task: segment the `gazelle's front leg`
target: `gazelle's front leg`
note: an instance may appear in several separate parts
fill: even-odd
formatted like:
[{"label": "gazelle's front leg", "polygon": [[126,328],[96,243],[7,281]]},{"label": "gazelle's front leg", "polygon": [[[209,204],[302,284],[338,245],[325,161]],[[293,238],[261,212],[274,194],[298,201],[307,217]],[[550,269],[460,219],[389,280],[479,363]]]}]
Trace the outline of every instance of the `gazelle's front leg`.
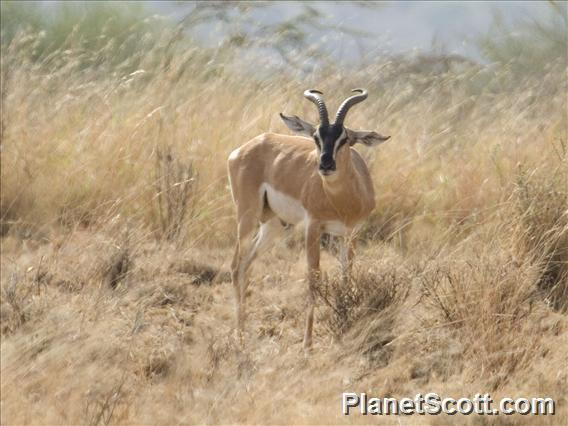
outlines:
[{"label": "gazelle's front leg", "polygon": [[340,258],[342,274],[343,283],[346,285],[351,277],[352,268],[353,266],[355,246],[356,246],[356,241],[353,234],[349,233],[349,234],[341,238],[340,254]]},{"label": "gazelle's front leg", "polygon": [[319,266],[320,260],[320,248],[321,226],[320,222],[308,222],[306,230],[306,246],[308,273],[308,283],[309,287],[306,326],[303,344],[304,349],[309,349],[312,344],[312,338],[313,322],[316,294],[316,286],[321,278],[321,274]]}]

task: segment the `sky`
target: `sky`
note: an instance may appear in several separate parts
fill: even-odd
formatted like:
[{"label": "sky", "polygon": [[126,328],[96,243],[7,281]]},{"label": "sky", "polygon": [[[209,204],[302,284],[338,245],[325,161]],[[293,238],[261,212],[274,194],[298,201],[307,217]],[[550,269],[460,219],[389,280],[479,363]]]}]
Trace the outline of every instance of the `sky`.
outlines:
[{"label": "sky", "polygon": [[[327,15],[326,22],[361,29],[372,34],[362,45],[357,44],[350,36],[338,33],[328,34],[330,48],[336,56],[347,60],[360,57],[362,49],[367,54],[422,52],[430,51],[434,45],[446,53],[457,54],[479,59],[479,51],[474,41],[476,36],[486,33],[497,14],[506,22],[514,23],[524,19],[542,18],[547,16],[551,8],[547,1],[470,1],[466,2],[426,1],[387,1],[374,8],[362,7],[350,2],[313,2],[309,4]],[[302,2],[284,1],[254,13],[260,22],[268,23],[296,16],[302,9]],[[173,19],[178,19],[194,7],[194,3],[167,2],[151,2],[150,6],[158,13]],[[215,33],[209,28],[197,32],[204,42],[215,43]],[[324,35],[315,30],[311,36],[315,42]]]}]

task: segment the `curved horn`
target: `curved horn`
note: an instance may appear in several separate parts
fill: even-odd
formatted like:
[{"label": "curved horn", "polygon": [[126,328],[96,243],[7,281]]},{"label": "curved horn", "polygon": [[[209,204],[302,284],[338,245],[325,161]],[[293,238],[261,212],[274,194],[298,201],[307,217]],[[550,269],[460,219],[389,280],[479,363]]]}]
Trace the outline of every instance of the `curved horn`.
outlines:
[{"label": "curved horn", "polygon": [[358,92],[359,94],[351,96],[344,101],[340,106],[336,115],[335,124],[340,124],[342,125],[347,113],[352,106],[356,104],[361,102],[367,98],[368,92],[364,89],[357,88],[359,89],[353,89],[352,92]]},{"label": "curved horn", "polygon": [[323,93],[317,90],[309,89],[304,92],[304,96],[309,100],[315,104],[318,108],[320,119],[320,124],[323,126],[329,126],[329,121],[328,112],[324,101],[322,97]]}]

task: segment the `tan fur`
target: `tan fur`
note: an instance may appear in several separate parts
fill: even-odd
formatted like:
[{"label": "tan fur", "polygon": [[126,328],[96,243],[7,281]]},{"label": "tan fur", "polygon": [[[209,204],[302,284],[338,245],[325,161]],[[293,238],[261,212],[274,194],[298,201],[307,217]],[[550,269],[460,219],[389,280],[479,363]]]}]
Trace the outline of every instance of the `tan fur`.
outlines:
[{"label": "tan fur", "polygon": [[[373,185],[365,162],[357,152],[347,144],[340,148],[336,156],[337,170],[332,176],[324,177],[318,173],[318,152],[312,138],[266,133],[253,139],[242,146],[229,157],[228,166],[232,195],[237,207],[238,239],[232,264],[232,278],[236,296],[237,324],[240,333],[244,328],[246,283],[246,272],[259,251],[264,248],[278,226],[281,219],[265,201],[261,185],[267,184],[278,192],[298,201],[306,212],[306,246],[308,266],[309,300],[304,346],[310,348],[313,323],[313,312],[315,301],[315,286],[320,275],[319,266],[320,236],[326,229],[326,224],[338,222],[344,226],[346,231],[344,236],[348,245],[349,266],[354,252],[349,240],[355,226],[368,216],[375,206]],[[253,233],[259,224],[265,225],[253,239]]]}]

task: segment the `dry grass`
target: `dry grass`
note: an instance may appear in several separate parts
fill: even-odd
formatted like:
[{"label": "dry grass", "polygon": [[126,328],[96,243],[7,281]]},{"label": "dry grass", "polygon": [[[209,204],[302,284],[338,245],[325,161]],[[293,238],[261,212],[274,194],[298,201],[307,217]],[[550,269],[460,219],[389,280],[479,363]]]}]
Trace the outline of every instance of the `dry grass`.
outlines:
[{"label": "dry grass", "polygon": [[[1,359],[2,424],[132,424],[225,423],[302,424],[367,423],[369,418],[340,416],[340,395],[343,390],[402,397],[433,391],[457,398],[490,391],[493,397],[550,396],[557,400],[558,414],[552,418],[519,417],[482,419],[483,424],[559,424],[567,418],[568,377],[566,371],[568,282],[568,173],[565,69],[552,63],[548,73],[507,86],[508,68],[484,68],[470,65],[431,71],[401,59],[370,65],[352,74],[327,69],[309,78],[283,73],[257,82],[229,66],[204,65],[203,57],[190,50],[161,61],[159,46],[144,54],[139,71],[126,73],[84,66],[85,52],[64,51],[34,63],[26,54],[33,40],[19,38],[2,51],[2,64],[9,64],[3,102],[1,221],[2,242]],[[367,86],[372,97],[348,118],[353,128],[375,128],[394,137],[377,151],[360,148],[370,165],[377,192],[377,208],[363,229],[354,278],[344,286],[332,255],[324,255],[323,264],[328,273],[316,313],[315,352],[306,358],[301,349],[305,292],[302,246],[284,243],[256,263],[252,275],[245,349],[233,339],[233,294],[227,271],[234,238],[234,214],[226,179],[225,158],[233,148],[264,131],[285,131],[277,115],[280,111],[314,118],[314,108],[300,96],[305,87],[312,84],[329,94],[330,104],[337,104],[351,87]],[[381,420],[414,424],[467,422],[478,425],[479,418],[405,417]]]}]

